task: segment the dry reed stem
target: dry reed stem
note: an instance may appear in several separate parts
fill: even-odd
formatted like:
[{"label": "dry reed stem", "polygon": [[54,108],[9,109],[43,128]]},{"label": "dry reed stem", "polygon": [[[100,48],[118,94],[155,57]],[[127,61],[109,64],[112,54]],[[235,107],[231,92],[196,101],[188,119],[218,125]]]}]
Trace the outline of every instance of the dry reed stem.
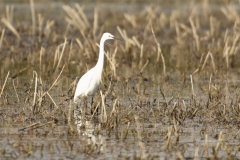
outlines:
[{"label": "dry reed stem", "polygon": [[173,128],[173,126],[169,126],[168,129],[167,137],[166,148],[169,148],[170,146],[170,142]]},{"label": "dry reed stem", "polygon": [[70,7],[71,6],[64,5],[63,8],[67,15],[67,17],[65,19],[69,24],[77,28],[80,32],[84,38],[86,38],[84,32],[86,29],[90,27],[90,24],[86,16],[83,11],[83,7],[81,7],[77,4],[75,5],[76,9],[76,10]]},{"label": "dry reed stem", "polygon": [[145,145],[142,141],[142,139],[140,127],[140,123],[138,119],[140,118],[136,115],[134,115],[135,122],[137,127],[136,128],[137,132],[137,136],[140,149],[140,158],[142,159],[146,159],[147,157],[146,153],[144,152],[146,152]]},{"label": "dry reed stem", "polygon": [[139,49],[141,46],[139,42],[135,36],[133,36],[132,39],[133,42],[131,43],[135,46],[136,45]]},{"label": "dry reed stem", "polygon": [[101,115],[101,123],[106,123],[107,121],[107,116],[105,102],[105,95],[103,95],[101,89],[100,92],[102,102]]},{"label": "dry reed stem", "polygon": [[208,87],[209,91],[209,95],[211,93],[211,89],[212,81],[212,74],[210,74],[209,85],[209,89]]},{"label": "dry reed stem", "polygon": [[143,51],[144,45],[142,43],[141,45],[140,49],[141,47],[140,57],[139,68],[141,68],[143,64]]},{"label": "dry reed stem", "polygon": [[35,75],[35,84],[34,97],[32,107],[32,112],[33,110],[34,105],[35,107],[36,102],[37,88],[37,84],[38,76],[36,71],[33,71],[33,79]]},{"label": "dry reed stem", "polygon": [[192,29],[193,36],[195,40],[197,48],[197,51],[201,50],[200,49],[200,45],[199,36],[198,36],[196,27],[193,21],[192,17],[189,18],[189,19]]},{"label": "dry reed stem", "polygon": [[10,8],[7,4],[6,9],[6,19],[11,23],[13,23],[13,18],[14,6],[10,6]]},{"label": "dry reed stem", "polygon": [[42,100],[42,99],[52,88],[57,82],[61,75],[65,67],[65,64],[64,64],[61,71],[60,72],[58,76],[53,83],[49,89],[42,94],[38,101]]},{"label": "dry reed stem", "polygon": [[177,155],[180,160],[185,160],[184,156],[182,155],[180,151],[177,151],[176,155]]},{"label": "dry reed stem", "polygon": [[51,33],[52,33],[51,29],[54,25],[55,22],[52,20],[51,21],[47,21],[46,24],[45,31],[44,29],[44,34],[48,40],[48,38],[49,38]]},{"label": "dry reed stem", "polygon": [[10,71],[8,71],[8,73],[6,77],[1,91],[0,98],[1,98],[3,92],[8,78],[9,76]]},{"label": "dry reed stem", "polygon": [[70,45],[68,59],[67,61],[70,65],[71,61],[72,53],[73,53],[72,51],[73,45],[73,41],[71,41]]},{"label": "dry reed stem", "polygon": [[13,79],[22,74],[27,68],[24,68],[20,70],[20,71],[10,77]]},{"label": "dry reed stem", "polygon": [[229,67],[229,57],[230,49],[232,48],[228,47],[225,49],[223,56],[224,55],[223,57],[225,57],[227,66],[227,70]]},{"label": "dry reed stem", "polygon": [[145,69],[149,62],[149,61],[148,59],[140,71],[140,73],[142,73],[144,69]]},{"label": "dry reed stem", "polygon": [[64,54],[66,44],[68,43],[66,37],[64,43],[59,46],[63,45],[63,46],[60,56],[58,60],[58,63],[56,67],[55,73],[56,73],[58,68],[59,68],[63,55],[63,52]]},{"label": "dry reed stem", "polygon": [[202,154],[203,155],[206,150],[207,153],[207,157],[208,155],[208,151],[209,153],[208,148],[208,143],[209,143],[208,139],[208,135],[206,133],[205,135],[205,141],[204,146],[204,150]]},{"label": "dry reed stem", "polygon": [[210,50],[206,56],[205,60],[202,66],[201,71],[203,70],[209,57],[210,56],[212,64],[213,70],[215,73],[216,69],[214,59],[212,53],[211,54]]},{"label": "dry reed stem", "polygon": [[51,100],[54,104],[57,109],[60,108],[58,106],[53,99],[49,93],[48,91],[47,94]]},{"label": "dry reed stem", "polygon": [[[108,51],[107,53],[105,51],[104,53],[109,61],[111,65],[111,67],[112,71],[113,69],[114,77],[116,77],[116,68],[117,64],[116,63],[115,58],[118,48],[116,47],[113,53],[111,58],[110,59],[109,54],[106,54],[109,53]],[[98,43],[97,46],[99,47]]]},{"label": "dry reed stem", "polygon": [[194,97],[196,96],[194,91],[193,80],[192,75],[190,75],[191,84],[192,94]]},{"label": "dry reed stem", "polygon": [[199,147],[196,147],[195,149],[194,160],[198,160],[199,158],[198,151],[199,153]]},{"label": "dry reed stem", "polygon": [[40,54],[39,67],[40,71],[40,75],[41,77],[42,69],[42,57],[45,51],[46,50],[42,47],[41,46]]},{"label": "dry reed stem", "polygon": [[118,99],[115,99],[113,105],[111,112],[109,117],[111,118],[116,111],[116,106],[119,101]]},{"label": "dry reed stem", "polygon": [[134,15],[130,14],[124,13],[124,18],[134,27],[132,28],[136,28],[137,27],[136,18]]},{"label": "dry reed stem", "polygon": [[9,28],[17,38],[19,42],[21,38],[20,35],[10,22],[4,17],[2,19],[1,17],[1,22]]},{"label": "dry reed stem", "polygon": [[40,122],[35,122],[37,123],[34,123],[26,127],[19,129],[17,130],[20,131],[24,131],[26,129],[31,128],[40,124]]},{"label": "dry reed stem", "polygon": [[161,47],[159,42],[157,40],[152,26],[152,22],[150,22],[151,29],[155,42],[157,45],[157,54],[158,52],[157,59],[157,64],[159,61],[160,57],[161,57],[163,64],[163,74],[166,75],[166,70],[165,59],[162,53]]},{"label": "dry reed stem", "polygon": [[231,56],[235,54],[236,49],[238,40],[239,40],[239,35],[238,33],[234,39],[233,44],[229,53],[229,56]]},{"label": "dry reed stem", "polygon": [[76,37],[76,41],[82,51],[84,49],[83,45],[79,39],[77,38]]},{"label": "dry reed stem", "polygon": [[[216,153],[217,154],[219,149],[223,142],[223,135],[222,131],[220,131],[217,144],[215,148],[215,155]],[[216,155],[216,156],[217,156],[218,155]]]},{"label": "dry reed stem", "polygon": [[125,44],[125,48],[124,49],[123,48],[124,52],[128,51],[130,47],[133,42],[129,39],[125,30],[123,30],[118,26],[117,25],[117,30],[118,30],[121,36],[124,40]]},{"label": "dry reed stem", "polygon": [[13,79],[13,87],[16,94],[17,100],[18,104],[19,102],[19,98],[16,88],[16,87]]},{"label": "dry reed stem", "polygon": [[72,108],[72,100],[70,100],[69,104],[68,115],[68,119],[67,117],[68,122],[68,126],[70,126],[71,122],[71,118]]},{"label": "dry reed stem", "polygon": [[89,27],[90,25],[90,24],[85,13],[83,12],[84,8],[84,7],[79,6],[79,4],[76,4],[76,7],[79,14],[83,20],[86,26]]},{"label": "dry reed stem", "polygon": [[211,14],[210,19],[210,36],[213,37],[214,37],[215,32],[215,28],[214,27],[216,24],[215,25],[216,21],[215,19]]},{"label": "dry reed stem", "polygon": [[93,29],[93,35],[95,36],[97,32],[98,26],[98,10],[96,7],[94,10],[94,16]]},{"label": "dry reed stem", "polygon": [[23,130],[27,129],[31,128],[32,130],[35,129],[43,127],[49,124],[54,124],[54,121],[50,121],[42,124],[39,122],[35,123],[23,128],[18,130],[19,131],[25,131]]},{"label": "dry reed stem", "polygon": [[38,24],[39,22],[38,29],[38,41],[41,42],[42,40],[42,30],[44,19],[41,14],[38,14]]},{"label": "dry reed stem", "polygon": [[34,36],[36,31],[36,22],[35,11],[34,4],[34,0],[30,0],[30,4],[32,19],[32,36]]},{"label": "dry reed stem", "polygon": [[3,41],[4,33],[5,33],[5,29],[2,29],[2,32],[0,40],[0,49],[1,51]]},{"label": "dry reed stem", "polygon": [[187,108],[186,104],[184,100],[182,100],[184,108],[184,111],[188,111],[187,110],[188,106]]},{"label": "dry reed stem", "polygon": [[216,72],[216,68],[214,60],[214,58],[211,52],[209,52],[211,59],[213,69],[214,73]]}]

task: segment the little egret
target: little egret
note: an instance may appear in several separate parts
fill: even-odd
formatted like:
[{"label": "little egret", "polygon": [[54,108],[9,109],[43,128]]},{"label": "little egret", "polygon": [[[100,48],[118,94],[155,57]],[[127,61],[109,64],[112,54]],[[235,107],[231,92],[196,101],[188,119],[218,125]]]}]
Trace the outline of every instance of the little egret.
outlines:
[{"label": "little egret", "polygon": [[77,85],[74,96],[74,103],[78,103],[83,98],[91,97],[93,101],[93,98],[96,91],[97,91],[101,81],[101,77],[104,63],[104,44],[106,40],[114,39],[118,40],[122,40],[118,38],[115,38],[112,34],[108,33],[104,33],[101,38],[100,43],[99,57],[96,65],[81,77]]}]

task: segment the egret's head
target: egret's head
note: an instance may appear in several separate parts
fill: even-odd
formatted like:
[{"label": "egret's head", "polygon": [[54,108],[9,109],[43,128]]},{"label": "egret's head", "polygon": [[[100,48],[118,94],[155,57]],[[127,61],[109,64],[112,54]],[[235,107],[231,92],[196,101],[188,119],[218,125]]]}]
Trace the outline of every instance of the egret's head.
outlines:
[{"label": "egret's head", "polygon": [[102,38],[106,40],[110,39],[114,39],[114,36],[111,34],[106,32],[106,33],[103,34]]}]

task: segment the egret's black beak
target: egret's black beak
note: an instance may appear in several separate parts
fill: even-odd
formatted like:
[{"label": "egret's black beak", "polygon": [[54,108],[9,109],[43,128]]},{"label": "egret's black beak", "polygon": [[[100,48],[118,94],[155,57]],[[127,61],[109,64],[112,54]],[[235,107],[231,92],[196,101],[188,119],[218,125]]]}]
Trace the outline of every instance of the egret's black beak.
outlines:
[{"label": "egret's black beak", "polygon": [[124,39],[120,38],[113,37],[113,39],[121,41],[124,41]]}]

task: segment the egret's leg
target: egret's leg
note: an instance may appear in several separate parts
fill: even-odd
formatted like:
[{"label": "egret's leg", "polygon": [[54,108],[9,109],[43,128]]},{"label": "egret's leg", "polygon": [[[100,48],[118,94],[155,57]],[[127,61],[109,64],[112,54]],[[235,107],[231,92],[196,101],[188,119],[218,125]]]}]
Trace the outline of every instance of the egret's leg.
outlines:
[{"label": "egret's leg", "polygon": [[81,108],[80,108],[82,117],[84,120],[86,108],[87,106],[87,98],[85,96],[83,99],[83,104]]},{"label": "egret's leg", "polygon": [[95,97],[91,96],[91,108],[90,106],[91,110],[91,114],[95,113],[94,112],[93,99]]}]

